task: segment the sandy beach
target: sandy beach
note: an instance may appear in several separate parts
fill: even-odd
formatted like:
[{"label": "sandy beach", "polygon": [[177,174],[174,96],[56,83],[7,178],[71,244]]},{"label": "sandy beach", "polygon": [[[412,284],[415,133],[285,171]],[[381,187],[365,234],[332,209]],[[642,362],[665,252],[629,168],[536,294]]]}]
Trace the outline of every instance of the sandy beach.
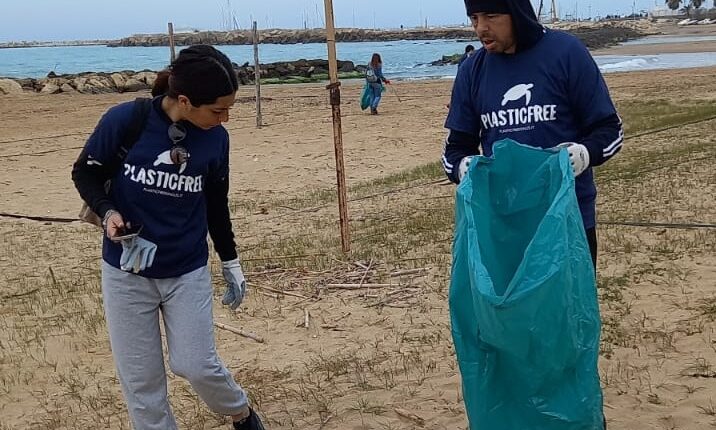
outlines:
[{"label": "sandy beach", "polygon": [[685,43],[662,43],[631,45],[623,45],[594,51],[593,55],[652,55],[678,53],[691,53],[716,52],[716,40],[712,41],[697,41]]},{"label": "sandy beach", "polygon": [[[305,429],[467,429],[458,371],[451,339],[447,294],[450,272],[454,186],[446,184],[437,166],[445,134],[444,125],[452,82],[448,80],[399,82],[384,97],[380,116],[368,115],[357,106],[362,82],[344,82],[342,113],[353,248],[350,255],[342,255],[338,241],[334,159],[330,108],[324,85],[267,86],[262,89],[264,128],[255,128],[253,88],[243,88],[227,127],[231,137],[231,208],[250,291],[239,313],[232,313],[219,304],[222,291],[218,262],[212,257],[215,286],[215,321],[261,335],[263,343],[217,328],[217,348],[272,430]],[[716,228],[631,227],[620,223],[716,224],[716,179],[713,168],[716,144],[716,67],[612,74],[605,76],[626,127],[627,139],[620,155],[598,171],[600,236],[599,295],[603,323],[600,368],[609,430],[707,429],[716,419]],[[129,429],[109,347],[99,290],[100,232],[85,224],[0,218],[0,429]],[[69,175],[72,163],[102,113],[111,106],[146,93],[92,95],[27,93],[0,97],[0,187],[0,213],[73,219],[80,205]],[[181,378],[169,377],[172,406],[183,429],[226,429],[229,422],[207,410]],[[716,41],[691,45],[716,51]],[[687,47],[648,46],[661,52]],[[355,291],[334,286],[347,284],[363,285]],[[606,52],[622,55],[621,46]]]},{"label": "sandy beach", "polygon": [[[613,47],[595,50],[591,53],[594,55],[650,55],[676,53],[685,53],[716,52],[716,40],[702,40],[697,41],[670,43],[649,43],[613,46]],[[672,23],[660,23],[654,25],[654,31],[662,34],[652,36],[651,40],[657,41],[661,38],[669,38],[682,36],[689,37],[693,36],[698,37],[707,37],[716,38],[716,24],[704,25],[678,26]]]}]

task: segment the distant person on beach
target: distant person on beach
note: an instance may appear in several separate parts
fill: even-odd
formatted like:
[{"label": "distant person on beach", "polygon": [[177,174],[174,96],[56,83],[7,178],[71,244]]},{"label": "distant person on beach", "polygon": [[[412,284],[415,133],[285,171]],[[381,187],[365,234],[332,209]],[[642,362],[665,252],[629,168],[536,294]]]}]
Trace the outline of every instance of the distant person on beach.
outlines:
[{"label": "distant person on beach", "polygon": [[470,44],[465,47],[465,51],[464,53],[461,57],[458,63],[458,67],[462,65],[465,60],[475,53],[475,47],[471,44]]},{"label": "distant person on beach", "polygon": [[[465,51],[464,53],[459,60],[458,64],[458,68],[471,56],[476,52],[475,47],[471,44],[470,44],[465,47]],[[450,106],[450,103],[449,102],[446,106],[449,110]]]},{"label": "distant person on beach", "polygon": [[592,168],[602,165],[621,150],[624,135],[621,122],[599,68],[582,42],[568,33],[546,29],[540,24],[529,0],[464,0],[467,13],[484,48],[465,60],[458,70],[452,92],[450,107],[445,126],[450,131],[445,143],[442,161],[445,172],[451,181],[459,183],[467,172],[472,159],[481,152],[486,156],[492,156],[492,144],[507,137],[523,144],[542,148],[563,147],[568,151],[576,184],[575,188],[594,268],[596,271],[597,247],[595,205],[597,192]]},{"label": "distant person on beach", "polygon": [[[159,73],[152,91],[153,99],[140,99],[110,108],[98,123],[73,168],[73,180],[82,198],[103,221],[104,233],[102,272],[102,292],[112,352],[133,429],[178,429],[168,401],[160,323],[164,323],[170,368],[177,375],[186,379],[204,402],[217,414],[231,416],[234,430],[264,430],[261,420],[249,405],[246,393],[235,383],[230,373],[217,355],[213,331],[211,275],[208,264],[208,233],[220,258],[227,289],[222,302],[235,311],[246,293],[246,284],[235,244],[228,203],[229,177],[229,135],[223,126],[235,101],[238,82],[230,61],[224,54],[208,45],[196,45],[184,49],[168,69]],[[125,142],[126,129],[137,128],[138,120],[142,124],[135,142]],[[108,191],[104,186],[109,179],[112,183]]]},{"label": "distant person on beach", "polygon": [[382,97],[383,83],[388,84],[392,83],[383,75],[382,68],[382,61],[381,57],[378,53],[374,53],[368,66],[366,73],[366,80],[372,92],[372,101],[370,105],[372,115],[377,115],[378,111],[377,109]]}]

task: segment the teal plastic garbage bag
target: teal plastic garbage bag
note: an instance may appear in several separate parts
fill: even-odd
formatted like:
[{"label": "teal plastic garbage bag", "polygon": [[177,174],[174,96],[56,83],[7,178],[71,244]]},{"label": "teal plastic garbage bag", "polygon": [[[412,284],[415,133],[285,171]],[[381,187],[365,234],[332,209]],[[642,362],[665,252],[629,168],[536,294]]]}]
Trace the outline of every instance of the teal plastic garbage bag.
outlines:
[{"label": "teal plastic garbage bag", "polygon": [[[374,97],[373,89],[369,83],[365,83],[361,93],[361,100],[360,102],[361,110],[365,110],[372,104]],[[385,86],[381,84],[381,92],[385,92]]]},{"label": "teal plastic garbage bag", "polygon": [[368,108],[371,104],[373,99],[373,93],[369,83],[365,83],[361,93],[361,110],[364,110]]},{"label": "teal plastic garbage bag", "polygon": [[453,264],[449,298],[453,337],[462,378],[464,399],[471,430],[602,430],[602,398],[597,367],[600,325],[594,270],[574,188],[574,179],[567,152],[528,147],[508,139],[495,143],[493,158],[477,157],[457,190]]}]

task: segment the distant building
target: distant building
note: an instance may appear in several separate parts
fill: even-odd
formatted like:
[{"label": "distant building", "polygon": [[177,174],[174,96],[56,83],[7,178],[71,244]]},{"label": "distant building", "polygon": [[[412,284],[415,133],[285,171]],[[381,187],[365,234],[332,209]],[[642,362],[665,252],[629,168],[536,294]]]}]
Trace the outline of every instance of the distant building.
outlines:
[{"label": "distant building", "polygon": [[661,6],[656,6],[651,10],[649,12],[649,18],[655,19],[664,18],[675,18],[679,17],[684,14],[678,10],[673,10],[669,8],[665,5],[659,5]]},{"label": "distant building", "polygon": [[657,6],[649,12],[649,17],[653,19],[671,19],[688,18],[700,20],[709,18],[712,19],[716,19],[716,8],[709,8],[705,5],[696,9],[691,9],[687,12],[685,8],[681,8],[677,10],[671,10],[665,5]]}]

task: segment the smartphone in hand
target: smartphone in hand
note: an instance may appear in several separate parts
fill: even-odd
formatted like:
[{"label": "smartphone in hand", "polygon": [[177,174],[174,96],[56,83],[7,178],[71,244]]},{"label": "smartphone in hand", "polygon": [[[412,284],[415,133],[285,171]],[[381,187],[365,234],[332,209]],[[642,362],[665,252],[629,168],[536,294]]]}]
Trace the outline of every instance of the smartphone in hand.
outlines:
[{"label": "smartphone in hand", "polygon": [[139,235],[144,225],[139,225],[131,225],[130,227],[126,227],[120,230],[119,234],[111,238],[112,241],[117,242],[130,239]]}]

